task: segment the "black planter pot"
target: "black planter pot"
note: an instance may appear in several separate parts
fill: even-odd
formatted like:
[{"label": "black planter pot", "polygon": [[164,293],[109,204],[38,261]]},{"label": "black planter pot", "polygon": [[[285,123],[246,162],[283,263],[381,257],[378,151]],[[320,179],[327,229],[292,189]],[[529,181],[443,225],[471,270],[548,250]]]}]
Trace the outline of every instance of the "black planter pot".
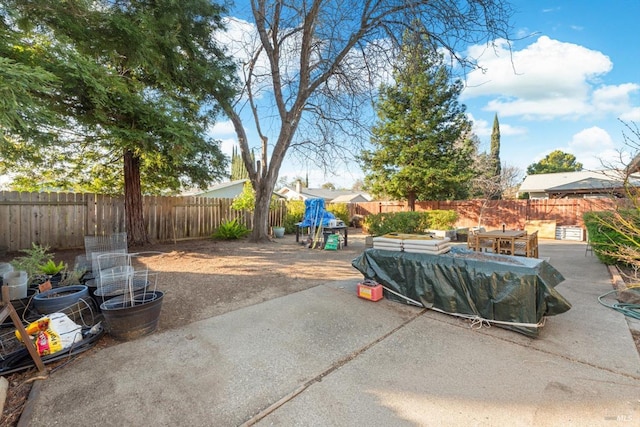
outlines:
[{"label": "black planter pot", "polygon": [[49,281],[50,281],[53,288],[58,287],[60,283],[62,280],[62,275],[61,273],[57,273],[57,274],[47,276]]},{"label": "black planter pot", "polygon": [[135,295],[133,301],[127,296],[123,295],[112,298],[101,304],[100,308],[105,320],[105,328],[112,337],[118,340],[127,341],[136,339],[153,333],[157,328],[159,318],[164,294],[160,291],[149,291]]},{"label": "black planter pot", "polygon": [[78,302],[81,298],[88,299],[89,295],[87,286],[81,285],[75,285],[56,288],[37,294],[33,297],[33,304],[36,311],[41,314],[48,314],[57,312]]}]

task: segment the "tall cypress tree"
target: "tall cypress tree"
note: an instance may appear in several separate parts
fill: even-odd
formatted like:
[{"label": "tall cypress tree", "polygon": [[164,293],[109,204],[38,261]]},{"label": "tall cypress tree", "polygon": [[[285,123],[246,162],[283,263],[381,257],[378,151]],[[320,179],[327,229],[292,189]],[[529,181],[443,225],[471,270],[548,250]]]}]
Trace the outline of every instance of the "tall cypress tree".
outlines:
[{"label": "tall cypress tree", "polygon": [[497,177],[501,176],[500,146],[500,133],[498,117],[496,112],[494,119],[491,137],[491,141],[490,156],[491,158],[493,175]]},{"label": "tall cypress tree", "polygon": [[[230,180],[232,181],[245,179],[249,179],[249,175],[241,156],[238,151],[238,149],[235,145],[232,150],[231,167]],[[254,151],[252,149],[251,154],[251,158],[255,161]]]}]

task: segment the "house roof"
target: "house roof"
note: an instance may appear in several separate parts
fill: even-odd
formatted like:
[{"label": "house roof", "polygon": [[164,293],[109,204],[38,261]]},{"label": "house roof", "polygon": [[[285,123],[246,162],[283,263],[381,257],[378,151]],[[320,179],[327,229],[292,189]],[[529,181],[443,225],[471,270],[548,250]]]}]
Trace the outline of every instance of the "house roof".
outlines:
[{"label": "house roof", "polygon": [[238,186],[243,187],[244,183],[248,181],[248,179],[240,179],[242,180],[237,180],[226,182],[220,183],[209,187],[205,190],[194,193],[192,195],[196,196],[226,189],[231,187]]},{"label": "house roof", "polygon": [[539,192],[580,190],[602,190],[620,187],[620,176],[618,172],[609,170],[610,171],[588,171],[568,172],[528,175],[519,188],[519,192],[528,192],[532,193]]},{"label": "house roof", "polygon": [[369,201],[365,196],[359,193],[350,193],[352,194],[347,194],[338,196],[330,201],[333,203],[343,203],[358,202],[362,202]]},{"label": "house roof", "polygon": [[301,188],[299,192],[289,187],[284,187],[277,191],[280,194],[289,198],[311,199],[316,198],[321,198],[329,202],[342,202],[347,203],[354,199],[359,197],[367,201],[371,199],[367,193],[361,192],[355,192],[351,190],[314,189],[306,188]]},{"label": "house roof", "polygon": [[623,183],[619,180],[614,180],[590,177],[577,181],[553,187],[546,189],[546,191],[551,192],[576,191],[584,191],[595,190],[600,191],[620,187]]},{"label": "house roof", "polygon": [[300,191],[304,195],[311,198],[322,198],[326,200],[332,200],[340,196],[346,195],[353,194],[353,192],[348,190],[343,190],[321,189],[317,189],[304,188]]}]

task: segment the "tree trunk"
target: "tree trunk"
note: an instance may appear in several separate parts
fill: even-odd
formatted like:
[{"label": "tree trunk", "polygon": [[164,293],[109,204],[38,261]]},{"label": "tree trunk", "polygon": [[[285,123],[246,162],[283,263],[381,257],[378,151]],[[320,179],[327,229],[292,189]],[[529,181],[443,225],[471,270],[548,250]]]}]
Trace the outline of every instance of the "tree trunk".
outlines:
[{"label": "tree trunk", "polygon": [[124,183],[125,205],[126,227],[128,243],[129,246],[142,246],[150,242],[149,241],[143,217],[143,205],[140,174],[140,158],[136,156],[129,150],[125,150],[124,155]]},{"label": "tree trunk", "polygon": [[414,191],[409,191],[407,195],[407,199],[408,207],[410,211],[415,211],[415,207],[416,195]]},{"label": "tree trunk", "polygon": [[253,227],[251,237],[251,241],[256,242],[261,242],[270,241],[269,230],[269,211],[271,195],[273,188],[268,184],[267,180],[261,180],[259,185],[255,193],[255,207],[253,215]]}]

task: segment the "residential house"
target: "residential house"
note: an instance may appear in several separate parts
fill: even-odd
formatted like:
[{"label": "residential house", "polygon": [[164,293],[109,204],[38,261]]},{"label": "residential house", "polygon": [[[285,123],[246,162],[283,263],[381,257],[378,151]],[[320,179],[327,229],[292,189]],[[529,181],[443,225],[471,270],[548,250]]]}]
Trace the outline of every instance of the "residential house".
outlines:
[{"label": "residential house", "polygon": [[[186,192],[181,195],[215,198],[226,198],[233,199],[242,193],[245,183],[250,181],[247,179],[242,179],[233,181],[221,183],[210,187],[207,190],[194,192]],[[280,198],[283,196],[274,191],[272,194]]]},{"label": "residential house", "polygon": [[[530,199],[588,198],[599,197],[610,197],[613,195],[620,197],[624,196],[623,180],[620,172],[613,170],[608,170],[604,171],[588,171],[566,172],[528,175],[520,186],[518,191],[518,195],[528,193]],[[634,183],[638,183],[640,177],[634,175]]]},{"label": "residential house", "polygon": [[182,194],[184,195],[188,195],[200,197],[219,198],[234,198],[242,193],[245,182],[248,182],[248,179],[243,179],[217,184],[212,186],[203,191],[196,192],[192,192],[188,194]]},{"label": "residential house", "polygon": [[347,203],[366,202],[371,200],[370,196],[364,192],[358,192],[351,190],[314,189],[306,188],[302,187],[298,182],[295,188],[288,187],[286,186],[278,190],[277,193],[288,200],[303,200],[321,198],[325,200],[325,203]]}]

